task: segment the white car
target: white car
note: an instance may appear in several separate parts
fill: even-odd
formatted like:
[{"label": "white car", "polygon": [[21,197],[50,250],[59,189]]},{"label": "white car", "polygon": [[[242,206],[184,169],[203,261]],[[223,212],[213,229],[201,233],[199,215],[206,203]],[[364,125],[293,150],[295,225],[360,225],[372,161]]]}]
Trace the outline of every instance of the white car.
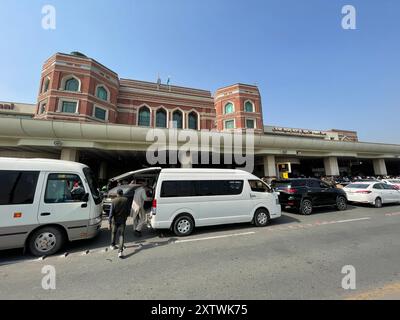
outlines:
[{"label": "white car", "polygon": [[358,182],[350,184],[343,189],[346,193],[349,202],[364,203],[371,204],[378,208],[382,207],[383,204],[390,203],[400,203],[400,191],[393,186],[383,182]]},{"label": "white car", "polygon": [[400,179],[385,179],[381,181],[384,182],[390,185],[392,185],[396,187],[398,189],[400,189]]}]

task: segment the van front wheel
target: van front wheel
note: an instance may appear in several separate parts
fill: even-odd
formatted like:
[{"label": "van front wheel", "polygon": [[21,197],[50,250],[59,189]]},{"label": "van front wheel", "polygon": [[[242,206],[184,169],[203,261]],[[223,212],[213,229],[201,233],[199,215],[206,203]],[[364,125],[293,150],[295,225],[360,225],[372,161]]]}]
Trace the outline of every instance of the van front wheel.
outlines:
[{"label": "van front wheel", "polygon": [[31,236],[28,243],[30,252],[35,256],[41,257],[42,256],[47,256],[52,255],[59,251],[64,243],[64,237],[62,233],[58,228],[52,227],[45,227],[35,231]]},{"label": "van front wheel", "polygon": [[193,232],[194,226],[194,222],[192,218],[188,215],[182,215],[175,220],[173,226],[173,230],[176,235],[180,237],[188,236],[189,235]]},{"label": "van front wheel", "polygon": [[255,214],[254,217],[254,224],[258,227],[263,227],[267,225],[269,221],[269,214],[267,210],[265,209],[258,209]]}]

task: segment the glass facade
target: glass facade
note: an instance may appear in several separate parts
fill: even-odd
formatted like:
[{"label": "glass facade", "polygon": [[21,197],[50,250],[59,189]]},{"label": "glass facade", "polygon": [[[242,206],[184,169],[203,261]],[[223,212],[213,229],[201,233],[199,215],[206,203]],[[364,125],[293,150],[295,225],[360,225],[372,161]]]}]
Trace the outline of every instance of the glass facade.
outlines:
[{"label": "glass facade", "polygon": [[235,125],[234,127],[234,120],[227,120],[227,122],[226,120],[224,124],[225,128],[226,129],[234,129]]},{"label": "glass facade", "polygon": [[175,111],[173,114],[173,118],[174,126],[175,128],[182,129],[183,127],[183,117],[182,112],[178,111]]},{"label": "glass facade", "polygon": [[245,104],[245,112],[254,112],[253,104],[249,101],[248,100]]},{"label": "glass facade", "polygon": [[77,102],[63,101],[62,104],[61,112],[68,113],[76,113],[77,106]]},{"label": "glass facade", "polygon": [[101,86],[97,88],[96,96],[100,99],[106,101],[108,100],[108,93],[106,89],[103,87]]},{"label": "glass facade", "polygon": [[146,107],[144,107],[140,109],[139,114],[138,125],[141,126],[150,126],[150,110]]},{"label": "glass facade", "polygon": [[198,128],[198,121],[197,114],[193,112],[189,114],[188,125],[189,129],[197,130]]},{"label": "glass facade", "polygon": [[69,78],[65,83],[65,85],[64,90],[69,91],[77,92],[79,89],[79,81],[74,78]]},{"label": "glass facade", "polygon": [[234,111],[234,107],[232,103],[227,103],[225,106],[225,114],[233,113]]},{"label": "glass facade", "polygon": [[165,110],[161,109],[156,112],[156,127],[162,128],[166,128],[167,126],[167,115]]},{"label": "glass facade", "polygon": [[107,111],[104,109],[97,107],[95,107],[94,117],[101,120],[105,121],[107,116]]}]

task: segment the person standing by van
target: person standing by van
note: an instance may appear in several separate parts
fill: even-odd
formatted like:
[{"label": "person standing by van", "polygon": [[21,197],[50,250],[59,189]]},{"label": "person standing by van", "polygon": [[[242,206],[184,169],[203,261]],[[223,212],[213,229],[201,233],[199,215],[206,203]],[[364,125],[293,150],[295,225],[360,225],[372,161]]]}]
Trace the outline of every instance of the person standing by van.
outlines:
[{"label": "person standing by van", "polygon": [[145,201],[151,200],[147,195],[147,183],[143,182],[140,187],[135,190],[134,198],[133,199],[132,206],[131,210],[133,218],[133,226],[134,232],[136,236],[141,237],[141,231],[143,227],[147,222],[146,212],[144,206]]},{"label": "person standing by van", "polygon": [[110,225],[111,231],[111,249],[114,250],[116,249],[116,240],[117,234],[119,234],[118,247],[119,251],[118,252],[118,257],[123,259],[124,242],[126,223],[126,221],[129,215],[129,210],[128,199],[123,196],[123,190],[119,189],[117,192],[117,198],[113,199],[110,211],[109,218]]}]

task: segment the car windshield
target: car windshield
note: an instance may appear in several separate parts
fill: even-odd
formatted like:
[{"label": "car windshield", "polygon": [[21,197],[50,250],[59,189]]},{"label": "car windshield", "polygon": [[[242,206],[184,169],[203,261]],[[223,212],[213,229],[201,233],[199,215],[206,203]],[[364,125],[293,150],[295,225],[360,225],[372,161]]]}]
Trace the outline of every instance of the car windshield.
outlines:
[{"label": "car windshield", "polygon": [[369,187],[370,185],[371,184],[367,184],[363,183],[365,184],[350,184],[345,188],[358,189],[364,189]]}]

